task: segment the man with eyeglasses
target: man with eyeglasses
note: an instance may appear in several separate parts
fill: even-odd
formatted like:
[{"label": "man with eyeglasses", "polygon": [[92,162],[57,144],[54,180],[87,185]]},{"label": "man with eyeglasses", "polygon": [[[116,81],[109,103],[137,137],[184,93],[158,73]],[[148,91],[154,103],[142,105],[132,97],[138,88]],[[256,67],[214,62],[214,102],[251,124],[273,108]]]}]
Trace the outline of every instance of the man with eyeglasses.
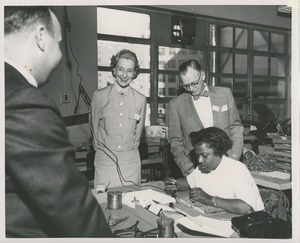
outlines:
[{"label": "man with eyeglasses", "polygon": [[243,129],[234,98],[230,89],[223,87],[216,87],[210,86],[205,83],[205,73],[197,60],[188,60],[179,66],[179,74],[182,85],[186,92],[172,99],[169,104],[168,124],[169,126],[169,140],[171,152],[174,157],[175,162],[181,171],[183,176],[189,175],[195,167],[190,151],[194,150],[189,137],[190,132],[198,131],[205,128],[213,126],[223,129],[228,135],[233,142],[232,148],[227,151],[227,156],[238,161],[243,151]]}]

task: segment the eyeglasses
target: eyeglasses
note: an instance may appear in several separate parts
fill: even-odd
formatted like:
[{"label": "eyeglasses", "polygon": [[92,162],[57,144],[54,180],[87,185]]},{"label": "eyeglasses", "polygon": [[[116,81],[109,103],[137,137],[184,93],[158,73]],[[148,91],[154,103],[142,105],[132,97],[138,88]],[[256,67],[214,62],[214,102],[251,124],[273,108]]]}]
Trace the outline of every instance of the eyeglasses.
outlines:
[{"label": "eyeglasses", "polygon": [[199,83],[201,76],[200,74],[198,80],[193,82],[189,84],[183,85],[183,88],[187,90],[190,90],[192,88],[190,87],[195,88],[199,85]]}]

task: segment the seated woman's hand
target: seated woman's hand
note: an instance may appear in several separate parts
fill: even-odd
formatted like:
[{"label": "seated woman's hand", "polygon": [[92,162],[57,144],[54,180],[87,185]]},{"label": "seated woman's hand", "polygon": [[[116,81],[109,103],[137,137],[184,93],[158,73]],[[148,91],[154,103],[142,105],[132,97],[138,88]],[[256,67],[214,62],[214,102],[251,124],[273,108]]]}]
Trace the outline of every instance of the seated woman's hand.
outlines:
[{"label": "seated woman's hand", "polygon": [[175,185],[176,183],[176,179],[170,177],[166,177],[164,180],[164,184],[167,185]]},{"label": "seated woman's hand", "polygon": [[201,203],[209,205],[209,202],[211,198],[211,196],[209,195],[200,188],[191,188],[190,193],[189,192],[190,199],[201,202]]}]

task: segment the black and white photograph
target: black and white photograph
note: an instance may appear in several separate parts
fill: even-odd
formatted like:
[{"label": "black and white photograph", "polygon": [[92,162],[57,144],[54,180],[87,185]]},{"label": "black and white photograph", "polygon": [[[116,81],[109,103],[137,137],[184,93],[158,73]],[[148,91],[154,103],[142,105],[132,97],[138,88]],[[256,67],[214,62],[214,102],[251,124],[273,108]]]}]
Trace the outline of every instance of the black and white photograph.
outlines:
[{"label": "black and white photograph", "polygon": [[299,242],[299,136],[299,105],[299,2],[284,0],[248,1],[242,0],[218,1],[141,1],[80,1],[39,1],[3,0],[0,6],[2,59],[3,63],[0,69],[3,98],[1,102],[1,153],[2,157],[1,206],[1,227],[0,242],[100,242],[132,242],[135,237],[161,242],[175,241],[182,242],[221,242],[226,241]]}]

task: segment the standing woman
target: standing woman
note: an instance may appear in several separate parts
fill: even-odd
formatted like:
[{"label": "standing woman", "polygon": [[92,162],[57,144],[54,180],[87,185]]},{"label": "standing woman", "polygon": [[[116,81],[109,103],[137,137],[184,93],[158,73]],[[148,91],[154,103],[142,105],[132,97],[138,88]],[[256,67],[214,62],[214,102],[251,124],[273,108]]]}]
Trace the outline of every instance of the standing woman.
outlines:
[{"label": "standing woman", "polygon": [[132,182],[138,184],[141,180],[141,162],[138,148],[140,143],[140,139],[143,131],[146,111],[146,97],[130,86],[130,83],[139,75],[139,64],[135,53],[129,50],[123,49],[111,58],[112,73],[115,78],[115,83],[102,89],[95,91],[92,100],[92,117],[93,141],[96,152],[94,162],[95,168],[94,187],[101,183],[110,184],[110,187],[132,184]]}]

